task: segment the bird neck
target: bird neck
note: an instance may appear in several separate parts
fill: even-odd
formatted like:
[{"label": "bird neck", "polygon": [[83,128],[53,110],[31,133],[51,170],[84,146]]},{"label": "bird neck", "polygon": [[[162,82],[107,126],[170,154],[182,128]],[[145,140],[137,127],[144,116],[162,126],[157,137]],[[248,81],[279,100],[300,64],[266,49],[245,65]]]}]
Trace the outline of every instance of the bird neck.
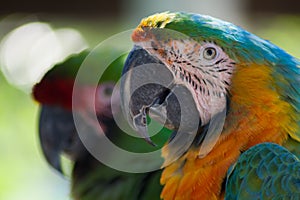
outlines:
[{"label": "bird neck", "polygon": [[[297,130],[295,119],[293,115],[293,110],[290,104],[283,100],[274,88],[274,80],[272,79],[269,67],[254,65],[252,66],[240,66],[232,81],[230,108],[221,135],[212,150],[204,157],[199,157],[199,150],[201,146],[191,146],[189,150],[180,158],[165,168],[162,175],[161,182],[164,186],[161,197],[166,200],[175,199],[223,199],[225,190],[225,183],[227,171],[237,160],[241,153],[245,151],[252,146],[264,142],[272,142],[282,144],[293,131]],[[163,151],[163,157],[167,158],[172,152],[166,147]]]}]

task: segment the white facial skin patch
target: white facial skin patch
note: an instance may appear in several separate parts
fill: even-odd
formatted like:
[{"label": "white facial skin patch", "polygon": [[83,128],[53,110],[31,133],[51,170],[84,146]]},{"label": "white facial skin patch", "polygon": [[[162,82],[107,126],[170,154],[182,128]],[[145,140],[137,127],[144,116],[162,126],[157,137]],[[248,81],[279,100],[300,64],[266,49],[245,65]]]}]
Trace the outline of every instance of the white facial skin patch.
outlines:
[{"label": "white facial skin patch", "polygon": [[174,84],[181,84],[187,87],[193,96],[203,125],[207,124],[214,115],[223,111],[226,106],[226,97],[229,93],[231,79],[235,66],[235,62],[215,43],[206,41],[199,43],[191,39],[169,40],[165,42],[161,42],[151,38],[149,40],[137,43],[151,54],[155,56],[163,62],[167,66],[174,76]]}]

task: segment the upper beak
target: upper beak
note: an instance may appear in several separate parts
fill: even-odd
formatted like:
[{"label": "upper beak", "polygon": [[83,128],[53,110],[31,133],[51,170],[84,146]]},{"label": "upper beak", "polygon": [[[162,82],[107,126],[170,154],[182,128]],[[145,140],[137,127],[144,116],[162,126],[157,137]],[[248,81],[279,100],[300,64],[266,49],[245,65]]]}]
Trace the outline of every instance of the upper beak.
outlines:
[{"label": "upper beak", "polygon": [[[147,132],[147,115],[161,123],[166,127],[175,130],[182,129],[180,130],[189,132],[193,129],[198,128],[199,116],[192,97],[187,88],[182,85],[178,85],[174,81],[173,75],[169,69],[159,60],[148,53],[145,49],[135,46],[129,54],[125,63],[121,84],[122,109],[127,117],[128,120],[133,127],[148,143],[153,144]],[[195,122],[190,118],[196,118]]]},{"label": "upper beak", "polygon": [[77,134],[76,129],[73,118],[72,112],[63,109],[59,107],[51,106],[47,106],[43,105],[41,108],[39,123],[39,135],[42,151],[47,161],[52,167],[58,171],[63,174],[61,159],[61,155],[64,153],[68,155],[71,159],[75,159],[81,151],[83,146]]}]

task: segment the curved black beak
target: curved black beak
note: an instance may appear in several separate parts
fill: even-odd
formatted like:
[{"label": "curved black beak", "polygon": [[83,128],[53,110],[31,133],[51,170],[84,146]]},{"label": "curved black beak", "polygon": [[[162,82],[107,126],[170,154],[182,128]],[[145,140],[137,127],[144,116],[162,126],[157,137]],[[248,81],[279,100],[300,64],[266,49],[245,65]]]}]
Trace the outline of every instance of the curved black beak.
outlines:
[{"label": "curved black beak", "polygon": [[83,146],[77,134],[76,129],[73,118],[72,112],[55,106],[50,106],[42,105],[41,109],[39,121],[39,137],[41,145],[42,151],[48,163],[55,169],[59,172],[63,174],[61,159],[61,154],[66,154],[70,159],[75,159],[82,150]]},{"label": "curved black beak", "polygon": [[133,127],[148,143],[153,144],[147,132],[147,115],[161,123],[166,127],[177,131],[181,126],[181,130],[189,132],[198,128],[199,116],[193,99],[190,93],[186,87],[174,83],[173,73],[159,60],[151,55],[144,49],[136,45],[129,54],[124,66],[121,86],[122,108],[129,122]]}]

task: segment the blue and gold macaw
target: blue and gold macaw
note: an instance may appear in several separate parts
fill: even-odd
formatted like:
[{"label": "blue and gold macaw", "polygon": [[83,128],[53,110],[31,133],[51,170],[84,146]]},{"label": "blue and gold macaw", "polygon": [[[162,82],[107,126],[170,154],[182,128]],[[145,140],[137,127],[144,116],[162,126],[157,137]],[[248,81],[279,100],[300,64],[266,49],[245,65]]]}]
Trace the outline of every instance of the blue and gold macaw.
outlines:
[{"label": "blue and gold macaw", "polygon": [[[149,141],[146,130],[148,114],[159,120],[175,131],[169,143],[176,139],[174,145],[166,145],[162,154],[166,161],[160,181],[164,187],[160,197],[165,200],[200,199],[299,199],[300,192],[300,61],[270,42],[262,39],[233,24],[208,16],[181,12],[164,12],[144,18],[132,34],[132,39],[135,45],[128,57],[123,70],[124,75],[122,91],[124,101],[128,102],[130,119],[137,130]],[[148,79],[151,75],[153,80],[160,80],[155,84],[145,85],[135,91],[131,91],[137,81]],[[151,65],[140,65],[151,59],[156,61]],[[145,73],[134,72],[138,68]]]}]

